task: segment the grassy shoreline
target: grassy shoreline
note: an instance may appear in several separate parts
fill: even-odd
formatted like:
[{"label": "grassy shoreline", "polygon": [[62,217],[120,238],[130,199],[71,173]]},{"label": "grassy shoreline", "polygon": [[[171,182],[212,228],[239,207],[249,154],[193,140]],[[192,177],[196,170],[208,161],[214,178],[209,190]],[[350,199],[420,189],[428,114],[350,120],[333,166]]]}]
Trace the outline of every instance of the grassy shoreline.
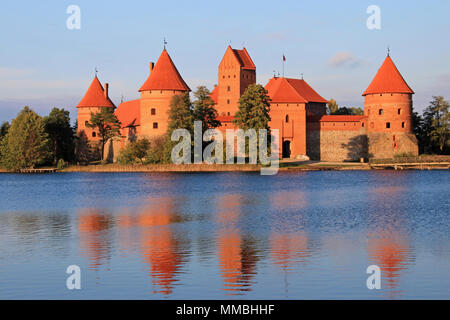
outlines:
[{"label": "grassy shoreline", "polygon": [[[211,165],[203,164],[183,164],[179,165],[171,164],[150,164],[144,165],[140,164],[130,165],[121,165],[116,163],[112,164],[101,164],[82,165],[73,165],[57,171],[60,172],[159,172],[163,173],[182,172],[186,173],[191,172],[260,172],[262,166],[249,164],[215,164]],[[307,171],[328,171],[371,170],[390,170],[395,169],[392,167],[375,167],[371,164],[367,163],[351,162],[328,162],[308,161],[304,162],[296,161],[282,161],[279,165],[279,172]],[[424,168],[416,167],[407,168],[407,170],[413,170],[426,169],[431,170],[438,169],[436,170],[448,169],[446,166],[442,167],[436,164],[436,166]],[[7,170],[0,168],[0,173],[7,173]],[[396,164],[400,164],[398,161]]]}]

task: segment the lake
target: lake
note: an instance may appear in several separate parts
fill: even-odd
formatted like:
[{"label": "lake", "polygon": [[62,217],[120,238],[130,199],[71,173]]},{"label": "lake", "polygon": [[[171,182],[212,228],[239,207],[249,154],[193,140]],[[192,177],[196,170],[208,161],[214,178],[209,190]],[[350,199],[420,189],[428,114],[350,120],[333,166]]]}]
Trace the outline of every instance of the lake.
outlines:
[{"label": "lake", "polygon": [[[450,299],[450,172],[437,171],[337,171],[281,172],[274,176],[262,176],[257,173],[60,173],[37,175],[0,174],[0,299]],[[78,265],[81,271],[81,290],[67,290],[67,267]],[[370,275],[366,271],[371,264],[381,268],[381,289],[368,290],[366,281]]]}]

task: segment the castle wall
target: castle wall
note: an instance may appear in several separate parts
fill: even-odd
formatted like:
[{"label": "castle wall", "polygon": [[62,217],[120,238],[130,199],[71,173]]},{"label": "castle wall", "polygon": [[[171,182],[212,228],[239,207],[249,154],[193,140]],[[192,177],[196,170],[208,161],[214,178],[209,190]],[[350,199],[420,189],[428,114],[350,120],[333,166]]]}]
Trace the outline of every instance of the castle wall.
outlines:
[{"label": "castle wall", "polygon": [[368,149],[369,156],[376,159],[385,158],[392,158],[396,155],[401,154],[410,154],[416,156],[419,154],[418,147],[418,143],[416,138],[414,134],[410,133],[406,133],[398,132],[394,133],[384,132],[369,132],[368,135],[369,148]]},{"label": "castle wall", "polygon": [[[306,151],[311,160],[330,161],[358,161],[362,158],[367,158],[368,154],[368,141],[366,133],[365,118],[358,121],[310,121],[307,123],[306,142]],[[354,116],[333,116],[336,117],[345,117],[350,119]]]},{"label": "castle wall", "polygon": [[299,156],[306,155],[306,112],[304,103],[272,103],[270,113],[271,120],[269,123],[270,129],[279,129],[279,143],[278,141],[280,156],[281,158],[283,155],[283,142],[288,141],[288,147],[285,143],[284,147],[290,149],[285,152],[285,157],[295,158]]},{"label": "castle wall", "polygon": [[357,161],[361,158],[367,158],[367,135],[365,134],[365,130],[355,131],[346,131],[342,130],[338,131],[331,131],[309,130],[306,137],[307,143],[307,154],[311,160],[330,161]]}]

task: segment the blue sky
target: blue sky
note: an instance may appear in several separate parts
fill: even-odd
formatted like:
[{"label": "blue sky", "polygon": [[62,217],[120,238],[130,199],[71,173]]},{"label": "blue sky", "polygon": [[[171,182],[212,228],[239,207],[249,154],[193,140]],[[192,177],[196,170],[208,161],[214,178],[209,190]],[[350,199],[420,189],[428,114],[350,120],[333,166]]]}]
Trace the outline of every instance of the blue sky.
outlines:
[{"label": "blue sky", "polygon": [[[10,120],[27,104],[44,116],[55,106],[70,109],[72,118],[76,117],[76,105],[84,94],[94,75],[94,67],[98,68],[100,81],[110,83],[110,96],[117,105],[122,95],[128,100],[138,98],[138,89],[149,75],[148,63],[157,59],[161,53],[164,36],[168,42],[167,48],[184,79],[193,88],[199,85],[206,85],[211,89],[217,81],[217,68],[228,44],[236,48],[246,47],[257,66],[257,81],[265,85],[275,70],[281,72],[283,52],[286,57],[285,75],[289,77],[299,77],[303,72],[305,80],[326,99],[335,98],[341,106],[364,106],[361,94],[369,84],[385,57],[387,44],[391,49],[391,56],[406,80],[416,93],[414,100],[415,109],[420,111],[427,106],[433,95],[443,95],[450,100],[450,1],[301,1],[297,0],[271,1],[131,1],[17,1],[2,2],[0,17],[0,121]],[[67,7],[73,4],[81,8],[81,30],[70,30],[66,28]],[[381,30],[369,30],[366,26],[367,15],[366,10],[369,5],[378,5],[381,10]]]}]

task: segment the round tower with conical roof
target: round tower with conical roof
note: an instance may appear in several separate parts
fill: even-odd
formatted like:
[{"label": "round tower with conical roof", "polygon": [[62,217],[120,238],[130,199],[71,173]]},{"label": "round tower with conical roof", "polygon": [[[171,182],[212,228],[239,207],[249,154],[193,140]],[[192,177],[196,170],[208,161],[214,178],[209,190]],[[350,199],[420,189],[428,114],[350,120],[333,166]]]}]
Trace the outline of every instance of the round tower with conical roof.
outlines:
[{"label": "round tower with conical roof", "polygon": [[364,113],[367,118],[367,132],[369,139],[369,157],[376,158],[390,158],[397,154],[405,153],[418,155],[417,140],[412,132],[412,107],[413,105],[412,96],[414,92],[408,85],[398,70],[391,58],[388,54],[373,80],[363,94],[365,99],[364,106]]},{"label": "round tower with conical roof", "polygon": [[142,136],[149,137],[154,137],[164,135],[168,128],[168,114],[171,102],[173,97],[190,91],[190,89],[181,76],[166,49],[164,48],[156,64],[150,62],[150,74],[148,78],[139,90],[141,94],[140,105],[140,116],[141,128],[140,132]]},{"label": "round tower with conical roof", "polygon": [[105,87],[104,89],[99,80],[96,74],[85,95],[84,96],[77,106],[78,111],[77,118],[77,134],[82,138],[89,140],[97,141],[99,139],[98,134],[94,129],[88,127],[87,124],[91,118],[91,114],[100,112],[102,108],[106,107],[111,108],[115,108],[114,103],[110,100],[108,95],[109,87],[108,83],[105,83]]}]

